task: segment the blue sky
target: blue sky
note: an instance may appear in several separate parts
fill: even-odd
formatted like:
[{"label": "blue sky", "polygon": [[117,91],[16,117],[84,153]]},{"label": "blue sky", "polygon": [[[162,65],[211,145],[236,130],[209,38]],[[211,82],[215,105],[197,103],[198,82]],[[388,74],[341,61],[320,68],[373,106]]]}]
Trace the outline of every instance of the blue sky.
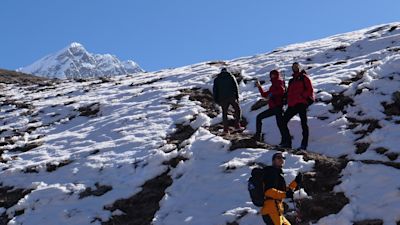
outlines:
[{"label": "blue sky", "polygon": [[384,23],[400,21],[400,0],[382,0],[378,1],[368,0],[310,0],[296,1],[282,0],[278,1],[256,0],[109,0],[0,0],[0,68],[14,69],[29,64],[46,55],[57,51],[74,41],[82,43],[88,51],[95,53],[111,53],[124,60],[133,59],[148,71],[181,66],[209,60],[231,59],[270,51],[278,47],[293,43],[302,42]]}]

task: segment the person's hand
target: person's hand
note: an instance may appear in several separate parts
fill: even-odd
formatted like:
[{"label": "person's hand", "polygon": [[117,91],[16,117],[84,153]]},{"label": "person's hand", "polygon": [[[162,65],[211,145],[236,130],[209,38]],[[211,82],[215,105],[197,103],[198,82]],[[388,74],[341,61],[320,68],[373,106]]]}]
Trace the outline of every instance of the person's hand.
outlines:
[{"label": "person's hand", "polygon": [[259,81],[257,79],[256,84],[256,85],[258,88],[262,86],[261,85]]},{"label": "person's hand", "polygon": [[290,190],[286,191],[286,198],[293,198],[294,193],[293,190],[289,189]]},{"label": "person's hand", "polygon": [[300,172],[299,172],[295,179],[295,180],[297,184],[297,186],[302,186],[303,184],[303,174]]}]

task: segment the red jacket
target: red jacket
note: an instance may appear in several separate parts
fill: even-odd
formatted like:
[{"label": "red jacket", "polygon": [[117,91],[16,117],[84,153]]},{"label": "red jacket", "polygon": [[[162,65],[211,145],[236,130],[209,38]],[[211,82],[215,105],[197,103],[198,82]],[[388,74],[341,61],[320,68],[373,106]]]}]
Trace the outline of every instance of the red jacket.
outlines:
[{"label": "red jacket", "polygon": [[307,104],[307,99],[313,99],[314,101],[314,92],[312,84],[310,79],[307,74],[303,72],[304,73],[299,73],[293,74],[293,77],[289,83],[288,90],[288,107],[292,107],[298,104]]},{"label": "red jacket", "polygon": [[284,82],[281,78],[278,78],[271,80],[272,84],[268,91],[266,92],[265,93],[261,86],[259,87],[259,91],[262,96],[265,97],[269,97],[269,102],[268,100],[269,108],[271,109],[277,107],[281,107],[283,106],[283,102],[282,99],[284,95],[285,89]]}]

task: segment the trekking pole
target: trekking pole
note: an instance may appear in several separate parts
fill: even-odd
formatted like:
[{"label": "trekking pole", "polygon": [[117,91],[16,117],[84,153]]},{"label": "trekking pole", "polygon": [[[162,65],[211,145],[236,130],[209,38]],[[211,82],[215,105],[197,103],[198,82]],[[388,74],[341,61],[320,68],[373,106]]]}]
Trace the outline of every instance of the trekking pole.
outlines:
[{"label": "trekking pole", "polygon": [[[292,199],[295,211],[295,215],[296,223],[298,224],[302,221],[300,213],[300,206],[301,208],[300,202],[300,198],[298,202],[295,201],[294,198],[294,196]],[[298,190],[301,190],[302,187],[299,184]],[[299,204],[299,207],[297,207],[297,203]],[[299,193],[299,198],[300,196],[300,191]]]},{"label": "trekking pole", "polygon": [[294,212],[295,216],[296,224],[298,223],[297,214],[297,209],[296,204],[294,198],[295,197],[290,198],[292,199],[293,206],[295,211],[294,210],[295,214]]}]

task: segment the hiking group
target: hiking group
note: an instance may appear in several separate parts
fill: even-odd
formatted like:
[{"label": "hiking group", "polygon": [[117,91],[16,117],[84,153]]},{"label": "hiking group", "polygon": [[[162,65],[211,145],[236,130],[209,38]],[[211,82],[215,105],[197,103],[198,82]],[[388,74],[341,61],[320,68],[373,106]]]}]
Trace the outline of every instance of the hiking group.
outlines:
[{"label": "hiking group", "polygon": [[[256,122],[256,132],[253,137],[257,141],[262,141],[263,137],[262,132],[262,120],[269,117],[274,116],[281,135],[281,140],[279,146],[283,148],[292,148],[292,137],[288,128],[288,123],[297,113],[300,117],[303,136],[299,150],[306,150],[308,146],[309,130],[307,122],[307,109],[314,101],[314,90],[310,79],[305,70],[302,70],[300,64],[296,62],[291,65],[293,73],[286,89],[285,81],[278,70],[272,70],[269,74],[271,85],[268,91],[265,92],[257,79],[256,85],[262,97],[268,101],[268,109],[257,115]],[[272,166],[260,168],[254,168],[248,181],[248,191],[255,206],[262,207],[261,212],[263,220],[267,225],[290,225],[289,221],[283,216],[284,210],[283,201],[286,197],[293,199],[294,190],[302,186],[303,178],[300,172],[288,187],[284,179],[283,167],[286,159],[280,151],[272,156]],[[229,134],[228,110],[231,105],[234,110],[234,126],[236,130],[241,131],[244,129],[240,124],[241,116],[241,110],[239,102],[239,91],[238,84],[234,76],[224,67],[214,81],[213,92],[214,100],[222,109],[224,133]],[[283,110],[285,105],[287,105],[287,109]]]},{"label": "hiking group", "polygon": [[[289,82],[287,89],[279,70],[272,70],[269,74],[271,85],[268,91],[264,91],[260,83],[257,80],[256,84],[262,97],[268,101],[269,108],[265,111],[260,113],[256,119],[256,132],[253,137],[259,142],[263,137],[262,132],[262,120],[275,115],[277,125],[279,129],[281,136],[280,146],[286,148],[292,148],[292,138],[288,127],[288,123],[295,115],[299,114],[301,122],[303,138],[299,149],[306,150],[308,146],[309,130],[307,122],[307,109],[314,101],[314,93],[312,83],[305,70],[302,70],[300,64],[296,62],[292,65],[293,74]],[[244,129],[240,124],[241,116],[241,110],[239,102],[239,91],[238,84],[235,77],[224,67],[214,80],[213,91],[214,100],[222,109],[223,125],[225,134],[229,134],[228,110],[231,105],[234,110],[234,115],[235,121],[234,123],[235,129],[240,131]],[[287,103],[287,108],[284,112],[284,107]]]}]

